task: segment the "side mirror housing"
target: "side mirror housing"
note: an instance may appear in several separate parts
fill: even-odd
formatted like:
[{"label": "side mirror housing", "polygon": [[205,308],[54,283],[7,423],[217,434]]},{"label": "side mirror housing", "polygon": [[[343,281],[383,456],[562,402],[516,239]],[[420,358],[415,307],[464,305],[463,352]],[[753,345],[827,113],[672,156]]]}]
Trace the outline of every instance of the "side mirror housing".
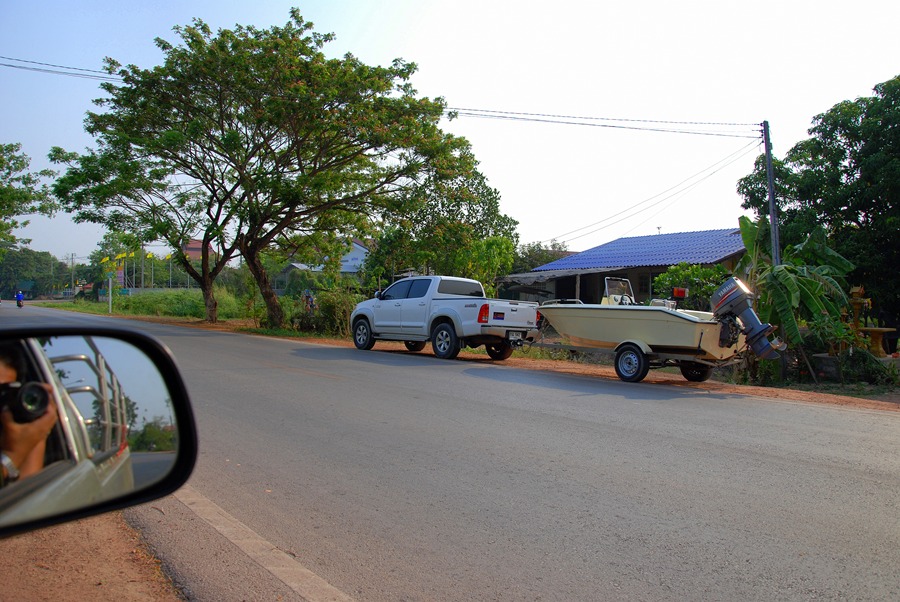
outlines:
[{"label": "side mirror housing", "polygon": [[[197,458],[196,425],[186,389],[171,352],[159,341],[141,332],[115,328],[28,328],[0,329],[0,405],[16,405],[20,396],[5,393],[11,377],[46,391],[50,406],[38,409],[31,423],[14,420],[12,411],[0,407],[0,447],[6,456],[0,477],[0,538],[154,500],[177,490],[189,478]],[[48,425],[49,434],[28,451],[21,433],[42,425]],[[20,462],[21,476],[9,475],[7,465],[19,472],[14,462]]]}]

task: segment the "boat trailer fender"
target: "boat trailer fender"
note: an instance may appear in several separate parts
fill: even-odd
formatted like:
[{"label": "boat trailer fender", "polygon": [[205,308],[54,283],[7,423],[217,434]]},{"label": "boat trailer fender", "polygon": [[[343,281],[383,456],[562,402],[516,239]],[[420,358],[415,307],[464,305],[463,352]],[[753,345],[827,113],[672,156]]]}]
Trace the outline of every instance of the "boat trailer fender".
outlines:
[{"label": "boat trailer fender", "polygon": [[653,350],[644,342],[640,340],[629,339],[621,342],[616,346],[615,351],[617,352],[622,346],[630,343],[639,347],[644,354],[649,356],[653,354]]}]

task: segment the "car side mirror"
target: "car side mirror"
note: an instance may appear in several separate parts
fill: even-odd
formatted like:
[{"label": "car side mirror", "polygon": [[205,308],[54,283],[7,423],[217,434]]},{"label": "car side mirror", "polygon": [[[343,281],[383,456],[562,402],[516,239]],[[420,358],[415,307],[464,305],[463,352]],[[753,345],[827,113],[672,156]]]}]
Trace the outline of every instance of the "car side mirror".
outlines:
[{"label": "car side mirror", "polygon": [[[140,332],[113,328],[63,328],[5,328],[0,333],[0,445],[3,455],[0,470],[0,538],[46,526],[147,502],[172,493],[188,480],[197,458],[197,431],[187,391],[172,354],[161,342]],[[32,412],[29,416],[21,413],[21,405]]]},{"label": "car side mirror", "polygon": [[375,292],[375,299],[381,300],[382,296],[382,290],[381,292],[380,290]]}]

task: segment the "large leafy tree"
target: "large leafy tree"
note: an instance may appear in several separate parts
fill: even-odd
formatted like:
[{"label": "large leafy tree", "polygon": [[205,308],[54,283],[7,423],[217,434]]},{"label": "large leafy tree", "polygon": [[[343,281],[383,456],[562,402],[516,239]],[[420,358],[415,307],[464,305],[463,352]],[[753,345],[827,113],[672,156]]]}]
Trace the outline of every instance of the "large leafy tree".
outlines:
[{"label": "large leafy tree", "polygon": [[30,158],[21,151],[21,143],[0,144],[0,260],[7,249],[20,242],[28,242],[16,238],[13,234],[14,229],[29,225],[27,220],[17,222],[16,217],[38,212],[51,214],[54,207],[50,199],[47,187],[43,180],[57,175],[52,170],[30,171]]},{"label": "large leafy tree", "polygon": [[476,169],[470,172],[451,177],[431,177],[420,186],[409,190],[401,207],[403,213],[385,216],[390,223],[382,228],[375,247],[366,260],[366,272],[374,277],[389,276],[408,270],[473,278],[482,281],[490,291],[496,278],[505,274],[512,268],[518,236],[516,229],[518,222],[500,211],[500,193],[489,186],[485,177]]},{"label": "large leafy tree", "polygon": [[259,286],[272,327],[282,324],[283,314],[260,256],[273,245],[323,231],[355,231],[372,216],[395,207],[405,197],[399,193],[429,177],[441,179],[471,166],[467,141],[443,133],[437,126],[445,107],[443,99],[418,98],[409,81],[417,66],[397,59],[388,67],[370,67],[349,54],[340,59],[328,59],[321,50],[333,36],[320,34],[293,9],[287,25],[264,30],[241,26],[213,33],[203,21],[174,29],[182,44],[156,40],[166,59],[154,69],[123,67],[108,58],[107,70],[122,77],[122,84],[102,84],[108,97],[96,101],[106,110],[88,115],[87,130],[98,138],[98,150],[79,157],[58,151],[57,157],[71,166],[56,192],[81,218],[140,233],[145,241],[163,237],[178,251],[193,235],[201,240],[204,255],[196,268],[182,253],[178,260],[203,290],[210,322],[217,318],[212,282],[232,258],[240,254]]},{"label": "large leafy tree", "polygon": [[[841,102],[814,118],[809,139],[802,141],[789,150],[783,161],[775,161],[776,192],[780,210],[781,237],[784,245],[800,243],[818,225],[823,226],[833,248],[857,266],[851,275],[854,283],[860,284],[892,314],[900,313],[900,273],[887,267],[900,264],[900,246],[895,242],[900,228],[900,76],[875,86],[873,96]],[[765,187],[765,163],[759,159],[753,172],[739,182],[738,190],[744,197],[744,207],[755,209],[759,215],[768,215]]]}]

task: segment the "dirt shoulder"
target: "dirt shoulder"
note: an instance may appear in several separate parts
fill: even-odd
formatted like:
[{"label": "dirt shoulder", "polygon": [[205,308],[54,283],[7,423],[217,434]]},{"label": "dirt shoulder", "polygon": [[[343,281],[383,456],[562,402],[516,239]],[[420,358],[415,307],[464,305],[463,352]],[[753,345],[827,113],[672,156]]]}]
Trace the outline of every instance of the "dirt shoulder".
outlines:
[{"label": "dirt shoulder", "polygon": [[162,571],[158,560],[148,551],[139,534],[125,523],[121,512],[117,511],[16,536],[0,541],[0,554],[4,559],[6,578],[0,592],[0,600],[90,600],[100,602],[120,602],[124,600],[145,600],[159,602],[173,602],[183,599]]},{"label": "dirt shoulder", "polygon": [[[112,601],[141,599],[162,602],[182,600],[178,592],[161,570],[159,561],[148,551],[139,534],[126,524],[120,511],[37,531],[0,541],[0,554],[5,559],[6,573],[14,577],[6,581],[0,594],[1,600],[47,600],[74,599]],[[643,382],[729,394],[749,395],[801,402],[900,412],[900,393],[896,392],[864,398],[816,391],[734,385],[711,380],[703,383],[688,382],[679,375],[652,370]],[[551,371],[607,379],[618,379],[612,367],[566,361],[538,359],[523,353],[517,353],[501,364],[520,368]],[[251,326],[246,321],[226,321],[213,325],[197,320],[130,318],[219,331],[234,331]],[[327,338],[303,338],[295,340],[311,343],[352,347],[352,341]],[[476,363],[495,363],[485,355],[464,351],[459,355],[459,360]],[[408,353],[401,343],[378,342],[376,352]]]}]

